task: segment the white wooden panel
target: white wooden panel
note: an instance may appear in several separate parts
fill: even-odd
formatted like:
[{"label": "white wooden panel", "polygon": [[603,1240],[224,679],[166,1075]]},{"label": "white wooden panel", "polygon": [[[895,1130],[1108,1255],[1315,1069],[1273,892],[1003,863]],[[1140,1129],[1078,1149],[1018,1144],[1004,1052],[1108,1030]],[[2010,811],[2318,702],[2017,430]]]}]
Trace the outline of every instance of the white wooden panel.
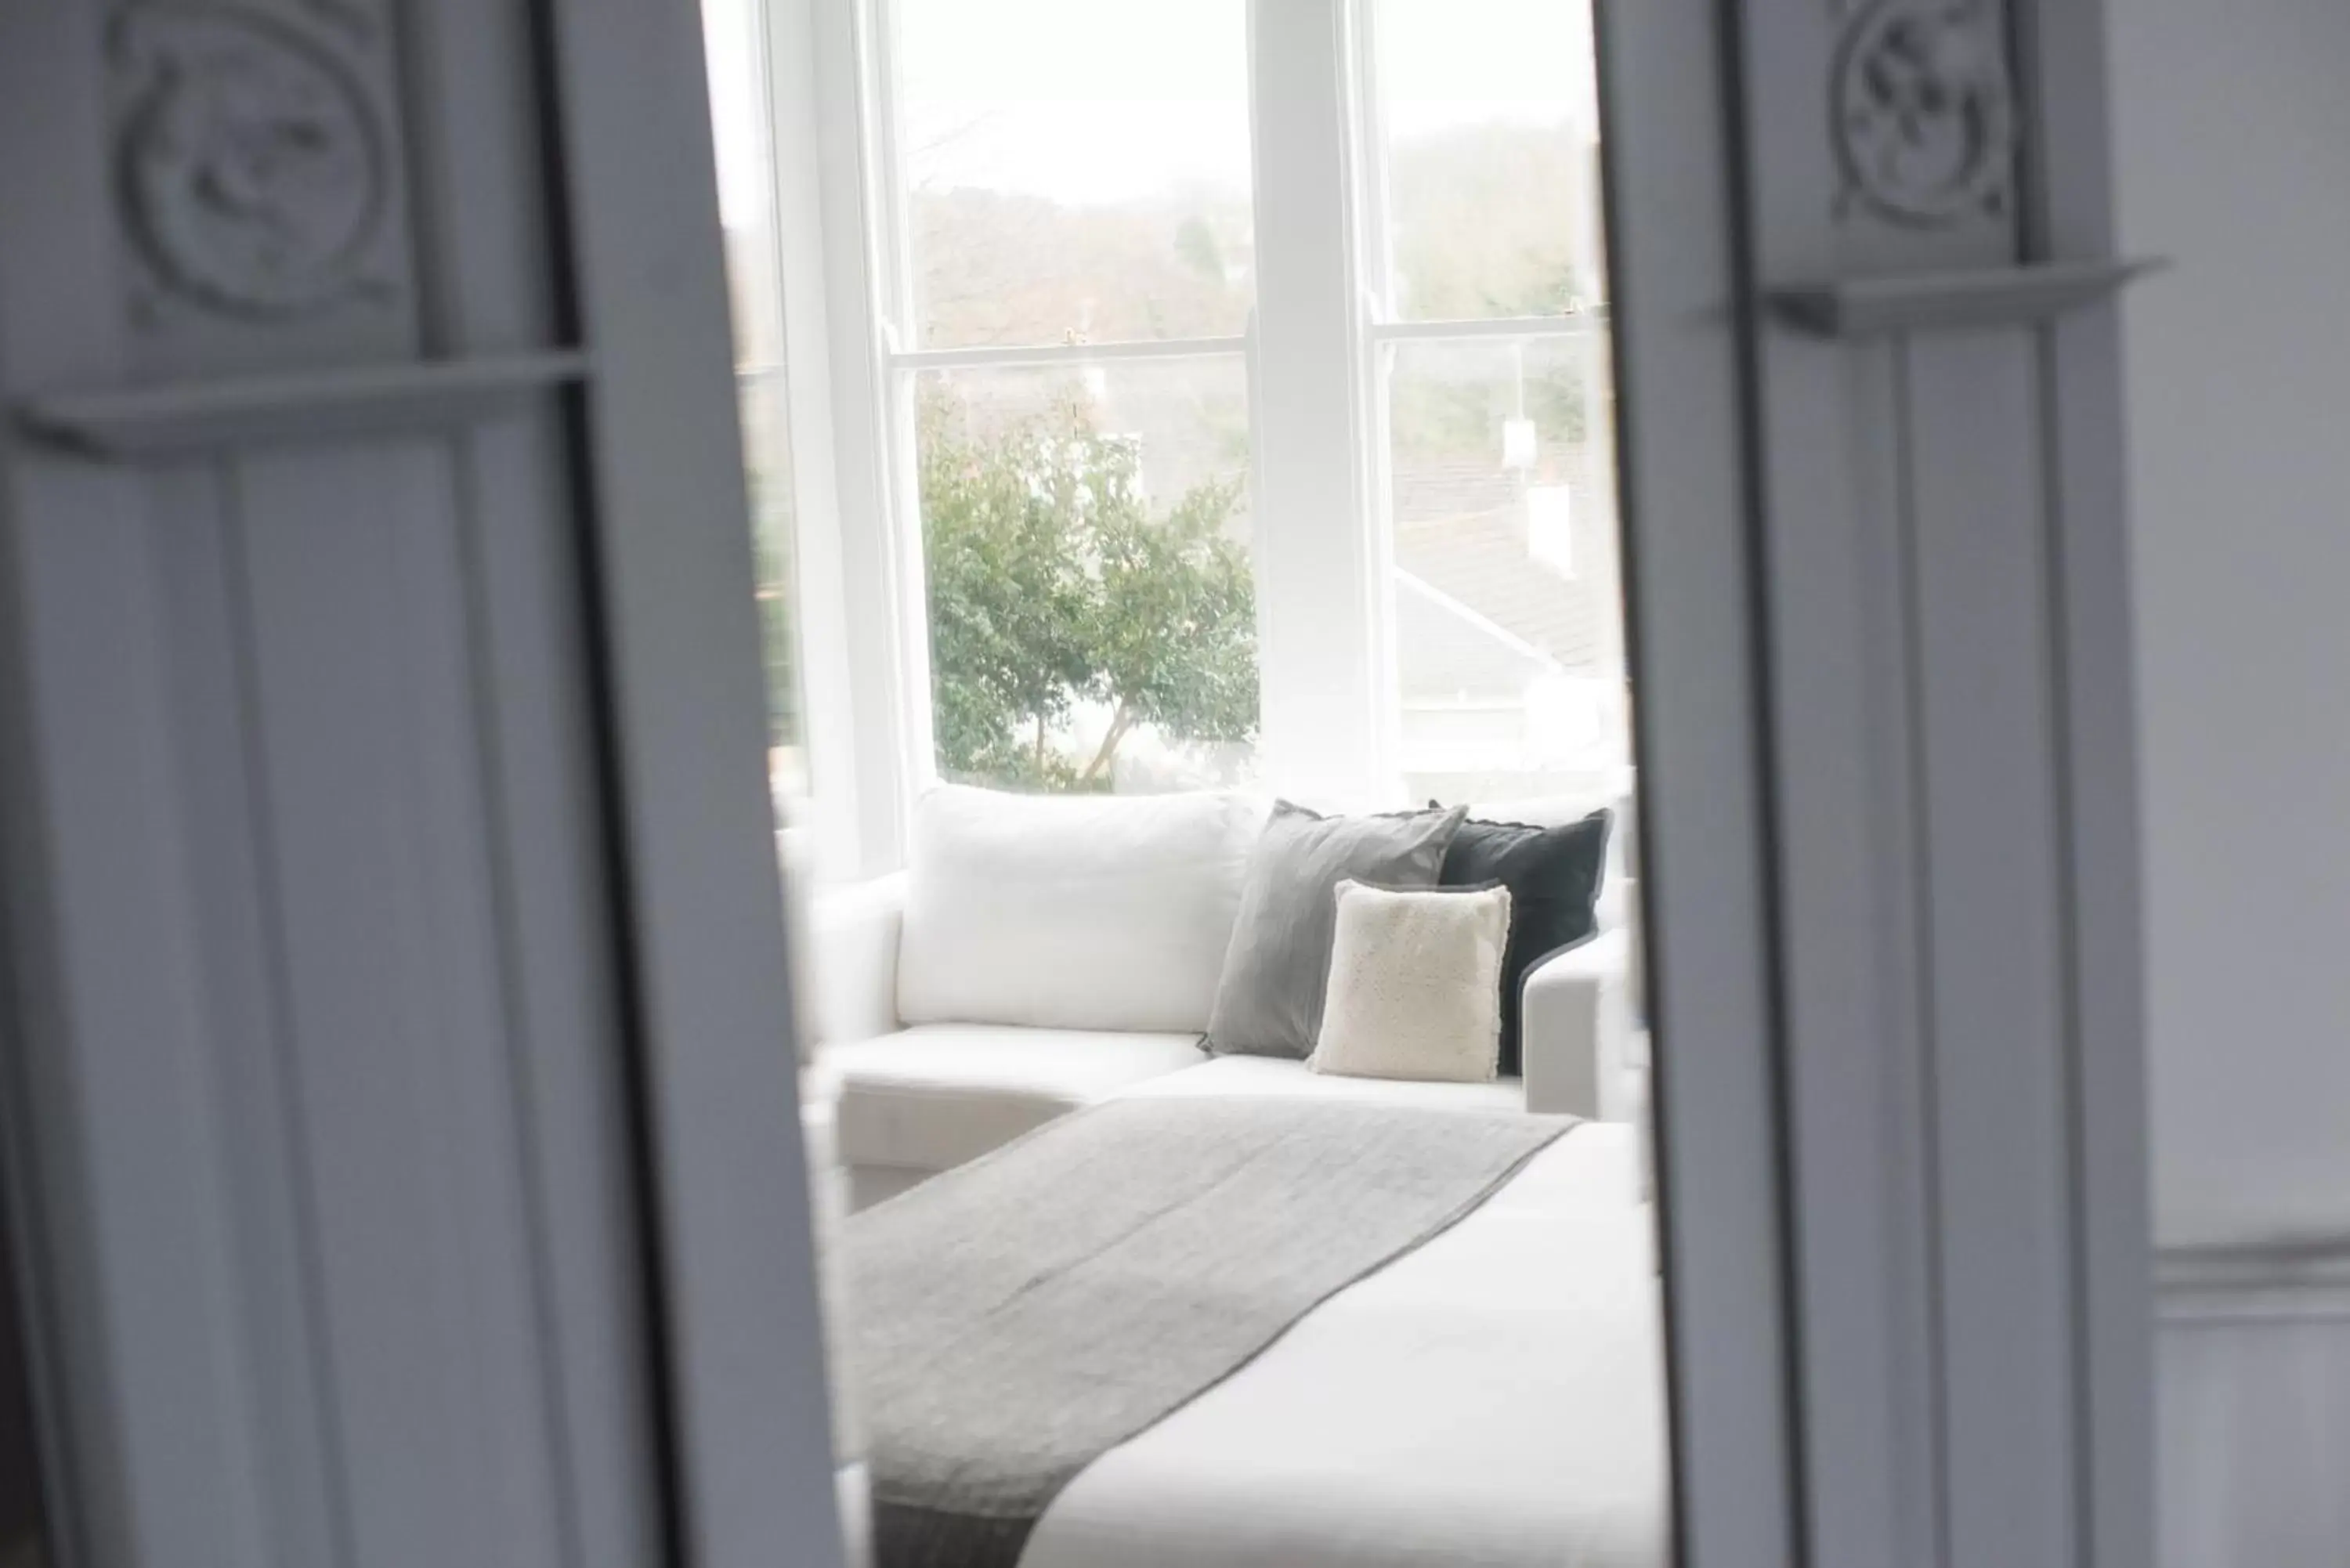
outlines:
[{"label": "white wooden panel", "polygon": [[[1843,1023],[1865,1028],[1876,1019],[1876,1146],[1881,1164],[1874,1202],[1852,1205],[1843,1264],[1827,1258],[1811,1283],[1819,1307],[1833,1312],[1865,1303],[1886,1318],[1876,1340],[1887,1357],[1877,1430],[1856,1426],[1844,1463],[1866,1467],[1859,1443],[1880,1442],[1887,1495],[1876,1506],[1893,1533],[1884,1540],[1846,1539],[1836,1562],[1929,1559],[1941,1550],[1946,1430],[1933,1417],[1944,1373],[1935,1226],[1934,1106],[1930,1098],[1928,924],[1921,894],[1932,868],[1920,861],[1920,727],[1913,659],[1915,619],[1908,526],[1913,457],[1907,438],[1906,359],[1900,346],[1879,344],[1849,355],[1846,416],[1853,429],[1854,475],[1864,522],[1853,540],[1864,639],[1852,650],[1864,669],[1866,752],[1867,794],[1853,825],[1866,824],[1867,870],[1847,860],[1845,869],[1866,876],[1872,888],[1843,912],[1867,916],[1866,938],[1847,947],[1835,981],[1870,999]],[[1824,1471],[1814,1483],[1814,1505],[1822,1518],[1851,1514],[1846,1489]],[[1822,1187],[1837,1182],[1832,1154],[1815,1168]],[[1879,1275],[1881,1284],[1853,1284],[1846,1267]],[[1868,1050],[1865,1037],[1846,1036],[1846,1049]],[[1851,1365],[1839,1376],[1866,1376]]]},{"label": "white wooden panel", "polygon": [[[1904,392],[1898,351],[1882,343],[1862,350],[1783,338],[1767,348],[1774,387],[1814,394],[1786,399],[1773,430],[1771,542],[1775,579],[1801,587],[1801,603],[1772,623],[1778,748],[1790,778],[1780,797],[1781,891],[1791,912],[1786,940],[1793,1159],[1802,1205],[1800,1282],[1807,1341],[1835,1350],[1804,1358],[1808,1452],[1816,1478],[1807,1499],[1813,1551],[1822,1564],[1922,1560],[1937,1550],[1940,1429],[1931,1417],[1939,1375],[1928,1183],[1919,980],[1923,966],[1912,787],[1912,690],[1901,527],[1910,480],[1898,418]],[[1872,1162],[1873,1179],[1851,1179],[1856,1158]]]},{"label": "white wooden panel", "polygon": [[[193,919],[201,908],[172,809],[171,698],[157,624],[162,595],[145,528],[120,486],[77,474],[27,475],[18,469],[13,614],[26,664],[30,722],[46,739],[34,795],[12,802],[11,927],[46,921],[52,970],[23,978],[36,1011],[26,1038],[26,1112],[44,1200],[58,1206],[45,1234],[60,1255],[57,1313],[82,1331],[62,1347],[78,1449],[68,1461],[86,1499],[80,1543],[97,1565],[130,1564],[165,1548],[202,1566],[265,1560],[271,1530],[244,1372],[234,1236],[225,1221],[224,1129],[218,1125]],[[33,507],[58,509],[46,521],[25,515]]]},{"label": "white wooden panel", "polygon": [[[2137,692],[2119,311],[2111,304],[2052,322],[2040,337],[2040,370],[2047,415],[2053,635],[2058,671],[2059,779],[2068,833],[2063,871],[2071,922],[2076,1269],[2085,1497],[2082,1561],[2095,1568],[2126,1568],[2153,1560],[2155,1386],[2150,1324],[2146,1014]],[[2042,122],[2024,148],[2028,254],[2040,257],[2109,257],[2117,254],[2106,16],[2119,5],[2041,3],[2018,8],[2014,29],[2021,86]]]},{"label": "white wooden panel", "polygon": [[421,221],[415,237],[426,313],[421,330],[427,352],[487,354],[532,351],[546,345],[557,317],[550,270],[558,261],[559,235],[552,227],[554,193],[547,189],[543,92],[535,69],[537,43],[529,6],[515,0],[400,0],[401,48],[417,109],[409,126],[410,175]]},{"label": "white wooden panel", "polygon": [[2191,1294],[2189,1300],[2167,1300],[2157,1339],[2159,1425],[2158,1568],[2338,1568],[2350,1550],[2350,1493],[2342,1483],[2350,1468],[2350,1283],[2325,1287]]},{"label": "white wooden panel", "polygon": [[479,669],[481,748],[497,841],[504,846],[500,937],[516,1075],[515,1179],[525,1185],[536,1288],[534,1353],[547,1364],[542,1395],[551,1439],[562,1447],[560,1558],[581,1568],[634,1568],[652,1556],[655,1507],[643,1304],[645,1255],[632,1229],[639,1213],[630,1182],[612,909],[600,866],[607,848],[594,799],[594,757],[581,659],[584,601],[567,486],[556,481],[562,436],[552,411],[484,428],[463,442],[460,472],[473,509],[466,561]]},{"label": "white wooden panel", "polygon": [[[119,1479],[125,1501],[88,1522],[99,1562],[130,1561],[153,1532],[172,1531],[175,1561],[292,1564],[409,1562],[419,1547],[515,1563],[643,1562],[649,1514],[635,1303],[608,984],[609,929],[596,877],[567,531],[544,421],[485,431],[459,477],[442,447],[333,450],[174,471],[153,482],[139,524],[95,528],[86,509],[55,533],[92,576],[20,533],[18,557],[46,561],[43,603],[85,608],[64,621],[76,716],[129,727],[147,762],[109,767],[120,791],[150,790],[151,843],[114,824],[106,842],[152,882],[90,950],[103,964],[84,981],[124,1001],[166,979],[181,995],[139,1033],[72,1053],[36,1033],[30,1089],[48,1160],[44,1196],[92,1224],[62,1231],[55,1282],[70,1318],[83,1501]],[[95,634],[132,635],[150,695],[92,708]],[[142,487],[64,468],[69,494]],[[83,784],[66,814],[125,805],[115,792]],[[476,504],[490,537],[472,538],[459,507]],[[99,1106],[84,1135],[60,1111]],[[79,847],[38,819],[55,856]],[[85,746],[62,760],[87,768],[104,759]],[[81,1004],[84,1025],[127,1026]],[[188,944],[176,966],[160,932]]]},{"label": "white wooden panel", "polygon": [[[36,1217],[27,1240],[47,1260],[37,1315],[65,1401],[58,1459],[78,1505],[55,1524],[92,1568],[124,1568],[167,1554],[197,1568],[268,1561],[272,1537],[239,1357],[234,1239],[221,1219],[225,1153],[213,1113],[204,1001],[190,918],[201,907],[172,804],[172,693],[158,619],[166,598],[135,483],[9,447],[0,452],[0,818],[11,975],[10,1137],[25,1140]],[[95,5],[0,6],[0,387],[11,394],[114,370],[112,296],[88,285],[111,275],[108,224],[89,202],[110,189]]]},{"label": "white wooden panel", "polygon": [[[0,444],[0,711],[11,1023],[7,1130],[26,1140],[43,1330],[61,1397],[62,1531],[80,1563],[347,1568],[413,1562],[631,1565],[648,1561],[655,1483],[624,1116],[613,927],[592,757],[578,555],[584,531],[556,398],[529,394],[456,439],[315,441],[255,412],[255,455],[132,474]],[[400,254],[395,313],[446,355],[549,350],[555,292],[531,8],[416,0],[301,12],[373,60],[360,86],[391,137],[385,243]],[[140,354],[127,296],[107,90],[109,6],[94,3],[0,8],[0,395],[122,389],[168,360],[192,402],[220,399],[224,368],[317,358],[359,340],[332,321],[272,335],[198,297],[174,300],[170,352]],[[236,16],[221,23],[249,51],[283,36]]]},{"label": "white wooden panel", "polygon": [[[2100,8],[2022,1],[1970,7],[1832,0],[1746,16],[1743,58],[1752,241],[1765,289],[1820,282],[1854,325],[1883,306],[1932,306],[1899,346],[1821,348],[1776,332],[1762,342],[1780,810],[1803,1278],[1804,1419],[1811,1544],[1822,1563],[2145,1562],[2144,1246],[2128,656],[2110,325],[2089,317],[1974,335],[1950,330],[1988,300],[2023,315],[2108,269]],[[1938,34],[1922,64],[1965,178],[1913,185],[1882,96],[1906,45]]]},{"label": "white wooden panel", "polygon": [[313,1184],[354,1568],[486,1553],[504,1563],[558,1563],[542,1376],[528,1293],[529,1237],[515,1179],[516,1115],[498,957],[455,492],[446,450],[423,444],[247,459],[234,483],[258,719],[256,737],[288,1027],[299,1044],[306,1161]]},{"label": "white wooden panel", "polygon": [[202,956],[215,1116],[232,1126],[224,1209],[235,1233],[244,1372],[254,1390],[256,1447],[272,1486],[272,1567],[336,1561],[345,1524],[335,1503],[339,1436],[329,1407],[309,1179],[299,1133],[298,1066],[276,994],[279,955],[264,895],[255,832],[259,807],[249,762],[255,711],[241,585],[234,581],[224,473],[213,465],[192,465],[161,478],[153,488],[155,556],[172,589],[165,601],[173,737],[184,835],[195,883],[203,889],[203,918],[192,925]]},{"label": "white wooden panel", "polygon": [[[1909,802],[1911,697],[1898,524],[1908,501],[1899,365],[1887,347],[1857,351],[1772,332],[1758,346],[1767,431],[1757,473],[1766,501],[1782,972],[1787,1018],[1789,1156],[1796,1189],[1804,1524],[1811,1561],[1837,1568],[1935,1560],[1940,1553],[1941,1426],[1933,1417],[1940,1370],[1929,1260],[1935,1231],[1925,1163],[1918,896],[1931,869],[1918,860]],[[1823,3],[1750,15],[1742,34],[1749,96],[1744,131],[1756,273],[1763,282],[1841,275],[1852,266],[1943,254],[1949,235],[1902,232],[1855,209],[1824,127],[1841,30],[1859,8]]]},{"label": "white wooden panel", "polygon": [[[579,512],[588,498],[572,483],[563,403],[546,398],[534,411],[483,424],[455,443],[481,756],[498,867],[499,952],[519,1103],[513,1135],[534,1266],[534,1353],[543,1359],[546,1428],[558,1448],[559,1556],[584,1568],[631,1568],[653,1556],[656,1508],[642,1270],[625,1111],[618,949],[598,791]],[[531,7],[466,0],[413,0],[406,8],[406,56],[422,98],[439,111],[417,124],[411,169],[420,208],[434,216],[422,236],[433,348],[481,351],[545,343],[557,316],[552,274],[559,251]]]},{"label": "white wooden panel", "polygon": [[[2087,1539],[2074,1509],[2097,1431],[2128,1419],[2127,1403],[2085,1386],[2080,1346],[2095,1340],[2106,1383],[2126,1392],[2129,1335],[2097,1337],[2084,1324],[2074,1212],[2084,1204],[2079,1022],[2094,1012],[2104,1078],[2126,1091],[2112,995],[2133,991],[2129,932],[2100,923],[2094,996],[2076,987],[2074,872],[2076,850],[2058,703],[2097,699],[2126,734],[2126,687],[2109,679],[2126,635],[2103,619],[2085,629],[2078,664],[2060,662],[2054,602],[2098,591],[2053,575],[2052,464],[2077,489],[2115,466],[2111,452],[2067,446],[2047,422],[2111,374],[2110,344],[2078,341],[2063,359],[2070,379],[2044,384],[2042,338],[2021,325],[1992,335],[1920,330],[1895,345],[1817,344],[1780,329],[1762,338],[1762,481],[1767,496],[1777,819],[1801,1265],[1799,1334],[1809,1547],[1821,1564],[2070,1563]],[[2015,90],[2005,32],[2033,1],[1969,7],[1827,0],[1742,12],[1743,151],[1758,280],[1775,299],[1792,284],[1820,283],[1846,304],[1914,298],[1931,277],[1945,296],[2033,296],[2011,286],[2043,226],[2011,134],[2031,148],[2043,106]],[[2080,55],[2095,14],[2074,6],[2053,53],[2087,74],[2052,133],[2084,147],[2102,139],[2095,62]],[[2114,1183],[2132,1101],[2125,1092],[2098,1114],[2096,1212],[2126,1230],[2137,1211]],[[1900,119],[1882,95],[1906,47],[1931,36],[1932,126]],[[1928,187],[1893,145],[1903,124],[1962,159],[1964,176]],[[2113,1451],[2116,1499],[2127,1485],[2126,1435]]]},{"label": "white wooden panel", "polygon": [[2057,860],[2061,846],[2054,788],[2038,389],[2029,336],[2008,330],[1915,339],[1907,350],[1907,388],[1919,850],[1930,871],[1924,909],[1932,1184],[1939,1223],[1935,1285],[1942,1339],[1948,1561],[1957,1568],[2066,1563],[2075,1552],[2068,1016]]}]

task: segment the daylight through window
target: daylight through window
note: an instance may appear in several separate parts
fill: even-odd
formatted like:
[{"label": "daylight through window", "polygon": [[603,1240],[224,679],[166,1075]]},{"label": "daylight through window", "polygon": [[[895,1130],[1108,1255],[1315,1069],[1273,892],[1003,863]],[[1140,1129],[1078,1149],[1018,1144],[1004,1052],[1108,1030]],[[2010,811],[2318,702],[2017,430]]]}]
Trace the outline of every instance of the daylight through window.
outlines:
[{"label": "daylight through window", "polygon": [[[751,40],[732,86],[713,71],[772,682],[778,795],[808,788],[808,732],[842,738],[827,775],[856,795],[867,868],[893,864],[891,819],[931,775],[1029,790],[1148,792],[1232,784],[1359,800],[1618,794],[1630,782],[1609,344],[1591,17],[1577,0],[1353,0],[1340,29],[1301,25],[1296,10],[1224,0],[709,0],[714,33],[739,25]],[[761,12],[786,6],[844,52],[776,63],[759,47]],[[795,617],[790,596],[803,559],[842,596],[845,616]],[[813,335],[786,345],[777,299],[797,287],[822,300]],[[814,244],[794,251],[775,211],[798,175]],[[794,436],[825,465],[813,487],[794,472]],[[806,71],[812,92],[778,92],[762,72]],[[766,95],[767,119],[729,110],[734,92]],[[816,146],[859,149],[861,163],[808,156]]]}]

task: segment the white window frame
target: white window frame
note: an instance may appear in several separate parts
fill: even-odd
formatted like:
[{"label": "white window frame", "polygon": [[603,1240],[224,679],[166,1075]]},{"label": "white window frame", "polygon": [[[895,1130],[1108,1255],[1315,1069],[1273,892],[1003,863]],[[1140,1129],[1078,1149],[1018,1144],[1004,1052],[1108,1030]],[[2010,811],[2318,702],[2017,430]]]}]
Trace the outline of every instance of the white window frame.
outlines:
[{"label": "white window frame", "polygon": [[898,492],[910,480],[890,460],[888,382],[880,374],[887,274],[874,245],[879,162],[869,155],[868,118],[877,92],[870,16],[852,0],[762,0],[765,94],[773,151],[773,208],[784,300],[783,371],[787,382],[800,604],[796,619],[816,834],[808,867],[821,882],[880,876],[903,865],[910,804],[931,771],[924,617],[918,559],[893,524]]},{"label": "white window frame", "polygon": [[909,213],[899,152],[894,0],[766,0],[772,106],[800,553],[808,741],[819,818],[841,845],[816,861],[820,877],[873,876],[902,865],[910,801],[936,776],[910,389],[920,371],[1241,358],[1247,369],[1260,682],[1259,776],[1268,789],[1339,805],[1398,800],[1402,784],[1386,404],[1388,369],[1403,342],[1540,342],[1604,334],[1606,313],[1452,321],[1396,320],[1375,102],[1370,0],[1253,0],[1247,19],[1257,299],[1245,334],[1172,340],[928,348],[917,347]]},{"label": "white window frame", "polygon": [[1520,348],[1546,343],[1579,343],[1586,392],[1607,386],[1609,320],[1606,301],[1604,229],[1596,171],[1576,259],[1595,270],[1596,298],[1573,314],[1462,318],[1406,318],[1399,309],[1394,256],[1395,229],[1388,206],[1387,140],[1378,83],[1377,0],[1349,0],[1354,17],[1352,67],[1358,91],[1353,134],[1359,151],[1359,219],[1356,243],[1363,275],[1361,327],[1371,368],[1364,388],[1372,514],[1380,562],[1384,621],[1365,642],[1383,669],[1388,684],[1380,710],[1386,770],[1399,775],[1407,761],[1400,735],[1403,704],[1398,674],[1400,656],[1393,632],[1396,576],[1392,547],[1396,534],[1389,409],[1398,350],[1405,344],[1455,346],[1480,344]]},{"label": "white window frame", "polygon": [[1249,339],[1243,336],[1070,344],[995,345],[940,348],[916,347],[919,318],[910,202],[897,141],[903,122],[899,108],[897,14],[895,0],[837,0],[857,8],[867,35],[877,46],[868,50],[865,135],[875,202],[868,216],[868,244],[877,286],[876,374],[883,389],[886,414],[878,432],[893,481],[886,530],[894,535],[909,590],[897,607],[901,654],[908,797],[938,778],[931,702],[927,590],[921,551],[915,395],[919,377],[929,371],[993,369],[1077,368],[1125,363],[1227,360],[1244,362]]},{"label": "white window frame", "polygon": [[1249,19],[1257,272],[1251,356],[1260,646],[1260,766],[1266,784],[1279,791],[1337,803],[1382,798],[1397,788],[1388,716],[1395,689],[1386,539],[1374,522],[1368,371],[1360,305],[1360,167],[1356,140],[1357,83],[1353,67],[1354,0],[1256,0]]}]

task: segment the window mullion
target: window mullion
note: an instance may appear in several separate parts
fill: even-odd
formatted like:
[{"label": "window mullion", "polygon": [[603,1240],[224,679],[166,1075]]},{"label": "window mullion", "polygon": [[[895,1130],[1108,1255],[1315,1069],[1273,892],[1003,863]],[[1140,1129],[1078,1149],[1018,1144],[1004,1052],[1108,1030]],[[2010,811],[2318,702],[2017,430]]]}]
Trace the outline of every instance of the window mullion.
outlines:
[{"label": "window mullion", "polygon": [[1377,80],[1377,5],[1357,0],[1351,8],[1353,78],[1357,99],[1357,166],[1359,172],[1357,222],[1356,239],[1360,284],[1367,322],[1375,328],[1396,318],[1395,274],[1388,209],[1385,109],[1373,87]]},{"label": "window mullion", "polygon": [[1346,799],[1385,791],[1392,778],[1384,714],[1391,679],[1383,608],[1389,592],[1371,502],[1362,272],[1355,245],[1358,217],[1349,130],[1353,123],[1351,36],[1348,0],[1260,0],[1252,14],[1258,306],[1253,351],[1263,761],[1267,782],[1286,792]]},{"label": "window mullion", "polygon": [[863,67],[867,95],[865,130],[870,157],[869,195],[875,215],[871,230],[872,266],[878,286],[885,346],[891,353],[918,348],[918,314],[911,255],[911,213],[906,183],[899,70],[898,15],[894,0],[851,0],[861,11],[867,39]]},{"label": "window mullion", "polygon": [[[919,566],[894,520],[893,493],[899,482],[892,432],[895,391],[884,364],[885,326],[902,291],[891,271],[897,243],[886,205],[895,178],[879,162],[889,147],[870,119],[878,79],[886,76],[886,16],[853,0],[792,0],[810,43],[810,71],[803,88],[812,108],[789,140],[778,134],[778,153],[814,166],[824,313],[813,336],[823,347],[822,377],[799,377],[822,389],[809,400],[822,411],[832,465],[832,504],[811,517],[837,567],[841,678],[837,683],[847,708],[830,718],[854,762],[830,773],[853,792],[856,847],[850,860],[857,874],[877,874],[902,865],[908,806],[928,764],[928,711],[909,639],[920,632]],[[780,81],[775,95],[777,119],[798,112]]]}]

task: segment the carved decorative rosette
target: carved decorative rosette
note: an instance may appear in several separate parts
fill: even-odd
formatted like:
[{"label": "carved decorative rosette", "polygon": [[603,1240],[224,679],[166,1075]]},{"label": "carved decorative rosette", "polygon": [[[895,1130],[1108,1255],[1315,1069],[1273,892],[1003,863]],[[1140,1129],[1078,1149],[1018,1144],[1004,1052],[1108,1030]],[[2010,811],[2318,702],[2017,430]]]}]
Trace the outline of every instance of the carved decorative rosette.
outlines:
[{"label": "carved decorative rosette", "polygon": [[116,0],[105,36],[114,202],[122,245],[127,314],[151,371],[174,376],[386,359],[413,352],[416,306],[396,61],[380,0]]},{"label": "carved decorative rosette", "polygon": [[380,114],[358,76],[322,44],[268,13],[224,5],[143,4],[119,12],[112,36],[112,66],[128,92],[117,145],[120,190],[128,231],[158,280],[186,298],[215,311],[261,317],[297,317],[386,286],[369,268],[385,219],[388,179],[386,137]]},{"label": "carved decorative rosette", "polygon": [[2003,216],[2012,205],[2016,149],[2016,110],[1993,0],[1871,0],[1853,9],[1842,25],[1831,85],[1833,139],[1845,185],[1839,205],[1847,213],[1858,208],[1907,228],[1946,228],[1984,216]]}]

